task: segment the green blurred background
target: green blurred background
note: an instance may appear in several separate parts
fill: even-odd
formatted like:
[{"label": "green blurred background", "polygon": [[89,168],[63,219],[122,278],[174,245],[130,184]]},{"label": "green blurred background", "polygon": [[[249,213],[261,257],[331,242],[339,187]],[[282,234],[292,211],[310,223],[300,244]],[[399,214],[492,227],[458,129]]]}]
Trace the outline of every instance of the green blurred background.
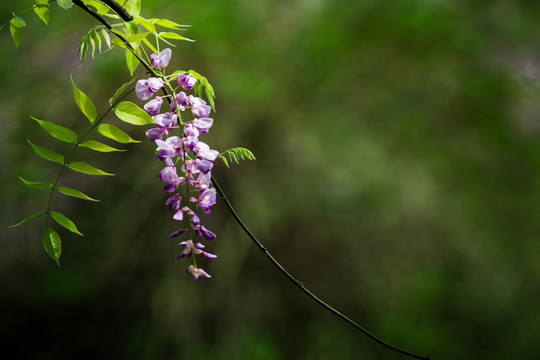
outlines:
[{"label": "green blurred background", "polygon": [[[539,240],[540,160],[540,2],[508,0],[480,1],[397,0],[153,1],[144,0],[142,16],[166,18],[192,26],[186,35],[198,42],[177,44],[170,67],[195,70],[207,76],[217,93],[217,112],[212,132],[201,138],[217,150],[246,145],[258,159],[226,170],[221,164],[213,172],[244,220],[288,270],[322,298],[388,342],[435,359],[534,359],[540,352],[540,244]],[[48,28],[28,12],[24,43],[16,50],[6,28],[0,34],[0,167],[1,196],[0,243],[0,341],[9,346],[22,342],[17,359],[72,359],[90,356],[101,359],[401,359],[320,308],[287,282],[239,229],[221,202],[204,221],[219,236],[207,249],[220,257],[203,266],[214,278],[195,282],[183,272],[188,262],[175,260],[179,242],[166,237],[176,229],[156,175],[162,165],[154,159],[152,143],[144,139],[144,130],[122,124],[111,116],[107,119],[144,142],[127,147],[128,153],[102,154],[81,150],[76,158],[117,174],[113,179],[66,172],[61,181],[103,201],[92,203],[57,195],[54,206],[75,221],[85,237],[59,230],[63,243],[62,268],[49,259],[42,246],[43,219],[13,230],[7,227],[44,208],[48,193],[24,187],[17,176],[36,181],[52,181],[59,168],[35,156],[25,139],[64,152],[69,148],[46,135],[29,115],[83,131],[89,126],[73,102],[69,73],[103,113],[115,89],[129,78],[121,52],[114,50],[78,66],[77,43],[95,21],[75,8],[67,12],[53,5]],[[31,1],[2,0],[1,20],[8,19],[11,12],[30,6]]]}]

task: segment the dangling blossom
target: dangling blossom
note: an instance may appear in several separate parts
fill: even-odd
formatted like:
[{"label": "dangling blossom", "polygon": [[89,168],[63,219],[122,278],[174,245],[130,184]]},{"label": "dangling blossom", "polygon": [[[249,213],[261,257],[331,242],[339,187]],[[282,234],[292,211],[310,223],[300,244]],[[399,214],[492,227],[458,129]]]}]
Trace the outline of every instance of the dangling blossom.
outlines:
[{"label": "dangling blossom", "polygon": [[[183,92],[193,89],[197,81],[192,74],[180,74],[176,79],[184,91],[173,93],[170,99],[170,112],[162,112],[163,97],[153,95],[165,85],[163,79],[152,77],[138,81],[136,85],[136,94],[142,100],[149,100],[144,106],[145,111],[152,117],[156,127],[145,131],[148,138],[155,143],[158,151],[156,158],[165,163],[157,178],[166,184],[162,192],[170,194],[164,204],[174,213],[172,219],[187,224],[170,234],[171,239],[186,233],[199,237],[207,241],[215,240],[216,235],[202,224],[196,209],[199,209],[206,214],[210,214],[210,209],[216,202],[216,190],[211,187],[211,172],[214,162],[219,155],[218,151],[211,149],[209,145],[199,140],[199,136],[207,133],[213,124],[213,119],[208,117],[212,109],[203,99]],[[212,260],[218,256],[203,251],[204,245],[199,242],[195,243],[191,239],[178,243],[184,248],[177,259],[198,255]],[[165,49],[158,54],[152,54],[150,64],[155,69],[164,69],[168,65],[171,58],[171,49]],[[195,280],[199,277],[211,277],[206,271],[196,266],[195,261],[185,269]],[[193,116],[192,120],[179,121],[179,114],[189,108]],[[169,136],[169,131],[180,130],[182,136]],[[180,190],[182,183],[187,189],[187,196],[183,197]]]}]

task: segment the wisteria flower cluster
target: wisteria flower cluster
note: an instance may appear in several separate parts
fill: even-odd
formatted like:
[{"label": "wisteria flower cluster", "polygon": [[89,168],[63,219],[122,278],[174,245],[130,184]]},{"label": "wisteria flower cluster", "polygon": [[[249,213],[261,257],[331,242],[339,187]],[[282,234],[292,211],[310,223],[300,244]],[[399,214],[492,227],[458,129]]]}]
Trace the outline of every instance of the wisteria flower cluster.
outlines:
[{"label": "wisteria flower cluster", "polygon": [[[146,132],[147,137],[156,144],[158,151],[157,158],[164,163],[164,167],[157,176],[165,184],[163,192],[171,195],[164,203],[174,213],[173,219],[187,224],[171,234],[171,239],[186,233],[191,238],[178,244],[184,248],[177,258],[193,258],[193,264],[189,265],[186,271],[196,279],[201,276],[208,278],[212,277],[197,265],[195,256],[199,255],[211,260],[217,256],[203,251],[204,245],[199,242],[194,242],[193,237],[199,237],[209,241],[216,238],[215,234],[202,225],[196,210],[200,210],[206,214],[210,214],[210,209],[216,202],[216,191],[211,185],[211,172],[214,160],[219,156],[219,152],[211,149],[207,144],[199,140],[199,136],[208,132],[213,123],[213,119],[209,117],[212,109],[203,99],[186,93],[194,88],[197,81],[191,74],[182,73],[173,77],[152,77],[138,81],[135,88],[138,99],[149,100],[143,107],[152,118],[157,126]],[[157,54],[151,54],[151,65],[154,69],[163,71],[168,65],[171,57],[171,49],[166,49]],[[162,112],[163,97],[154,95],[165,86],[173,93],[167,96],[170,106]],[[192,121],[182,121],[182,115],[187,113],[191,112]],[[181,136],[169,135],[174,129],[178,129]],[[179,84],[174,89],[169,80],[169,78]]]}]

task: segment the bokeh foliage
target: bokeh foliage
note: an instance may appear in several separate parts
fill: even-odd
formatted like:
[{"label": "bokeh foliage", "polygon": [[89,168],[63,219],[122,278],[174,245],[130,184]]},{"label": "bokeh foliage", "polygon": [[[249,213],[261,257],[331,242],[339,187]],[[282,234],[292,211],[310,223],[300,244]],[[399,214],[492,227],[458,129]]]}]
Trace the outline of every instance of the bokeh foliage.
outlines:
[{"label": "bokeh foliage", "polygon": [[[248,225],[293,274],[331,304],[393,344],[440,359],[512,359],[537,357],[540,328],[540,253],[538,213],[540,196],[540,91],[539,4],[524,1],[496,0],[491,2],[419,0],[393,1],[358,0],[234,1],[155,1],[144,1],[143,15],[161,17],[192,25],[187,35],[198,42],[181,44],[174,50],[171,66],[205,74],[217,91],[215,125],[207,141],[219,150],[240,144],[254,151],[257,161],[215,170],[215,174]],[[44,181],[57,170],[36,157],[25,140],[57,147],[29,115],[76,129],[85,122],[72,99],[69,73],[103,113],[116,87],[129,79],[123,57],[112,51],[78,66],[77,42],[95,22],[78,10],[53,9],[48,28],[34,15],[26,18],[25,38],[16,50],[6,29],[0,35],[0,121],[1,206],[0,303],[4,311],[0,327],[3,342],[33,341],[20,354],[48,359],[75,358],[83,352],[100,358],[175,359],[399,359],[324,312],[281,278],[236,226],[224,207],[217,205],[209,222],[218,236],[212,250],[220,256],[208,269],[215,277],[194,283],[174,257],[180,249],[166,236],[175,229],[155,175],[159,170],[150,141],[128,146],[128,153],[104,155],[81,151],[80,157],[118,175],[112,179],[66,176],[65,183],[103,201],[98,204],[56,197],[56,207],[68,213],[85,235],[84,239],[63,232],[62,268],[58,269],[43,251],[41,243],[42,224],[37,222],[16,231],[6,227],[42,208],[45,194],[27,189],[17,178]],[[8,19],[12,10],[21,8],[21,1],[3,0],[0,19]],[[118,124],[140,141],[144,131]]]}]

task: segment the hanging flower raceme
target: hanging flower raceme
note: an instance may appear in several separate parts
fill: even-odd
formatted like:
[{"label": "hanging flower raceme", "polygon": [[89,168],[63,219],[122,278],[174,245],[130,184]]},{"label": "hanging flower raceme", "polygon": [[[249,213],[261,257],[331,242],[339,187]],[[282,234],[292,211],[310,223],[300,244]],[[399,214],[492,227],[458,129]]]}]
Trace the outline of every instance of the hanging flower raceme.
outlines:
[{"label": "hanging flower raceme", "polygon": [[[208,117],[212,109],[203,99],[183,92],[192,90],[198,80],[190,74],[181,74],[176,77],[177,84],[185,91],[175,92],[166,77],[152,77],[138,81],[136,85],[136,94],[142,100],[149,100],[144,106],[145,111],[151,116],[157,126],[145,132],[147,137],[156,144],[158,151],[156,158],[163,162],[165,166],[158,174],[158,178],[165,183],[163,192],[169,194],[176,193],[165,200],[165,205],[172,211],[174,220],[185,223],[183,227],[172,233],[169,237],[174,238],[188,233],[190,238],[178,244],[184,248],[177,258],[193,258],[193,264],[189,265],[186,271],[196,279],[201,276],[207,278],[211,276],[196,264],[195,257],[201,256],[210,260],[218,256],[203,251],[204,245],[199,242],[195,243],[193,237],[199,237],[208,241],[216,239],[216,235],[201,224],[196,211],[201,211],[206,214],[210,214],[210,209],[216,202],[216,191],[211,185],[211,172],[215,159],[219,156],[219,152],[210,148],[206,143],[199,141],[199,136],[207,133],[213,124],[213,119]],[[171,49],[165,49],[158,54],[152,54],[150,65],[155,69],[164,70],[169,63],[171,56]],[[171,112],[162,112],[163,97],[153,95],[164,86],[174,92],[169,99]],[[181,120],[181,114],[190,108],[192,120]],[[180,136],[168,136],[175,129]]]}]

